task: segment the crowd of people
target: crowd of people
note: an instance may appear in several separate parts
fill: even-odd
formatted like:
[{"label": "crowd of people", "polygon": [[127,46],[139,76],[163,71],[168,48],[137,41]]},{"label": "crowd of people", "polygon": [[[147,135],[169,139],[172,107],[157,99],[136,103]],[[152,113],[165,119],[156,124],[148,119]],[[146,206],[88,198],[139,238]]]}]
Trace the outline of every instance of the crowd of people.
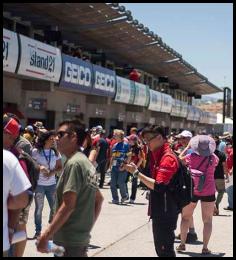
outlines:
[{"label": "crowd of people", "polygon": [[[233,210],[233,188],[231,184],[226,190],[226,185],[233,173],[233,139],[229,132],[222,136],[210,135],[203,133],[193,136],[192,132],[185,130],[178,134],[174,133],[167,135],[164,128],[159,126],[147,126],[141,129],[133,127],[126,136],[123,129],[114,129],[109,138],[101,125],[87,129],[85,125],[77,119],[67,120],[60,123],[57,129],[46,129],[41,122],[36,122],[23,128],[18,118],[13,114],[3,114],[3,173],[4,177],[3,204],[3,256],[23,257],[27,240],[11,244],[13,234],[18,231],[25,231],[31,205],[34,199],[35,205],[34,219],[35,227],[35,236],[31,239],[37,239],[37,250],[44,253],[48,252],[47,242],[53,238],[54,243],[65,248],[64,256],[87,256],[87,249],[89,244],[91,231],[101,211],[104,199],[102,193],[103,185],[110,185],[112,203],[118,205],[125,203],[135,204],[138,186],[150,191],[148,214],[152,220],[154,243],[157,255],[161,257],[175,256],[174,243],[175,238],[181,239],[181,243],[175,250],[180,251],[186,251],[186,243],[194,242],[198,239],[194,226],[194,211],[198,201],[201,201],[203,227],[203,243],[202,254],[211,254],[208,245],[212,231],[212,217],[220,214],[219,205],[226,191],[228,196],[228,205],[224,210]],[[174,176],[178,174],[181,165],[185,165],[191,174],[193,186],[191,201],[180,210],[169,188],[170,183]],[[47,227],[42,227],[42,213],[44,206],[45,195],[50,208]],[[179,214],[181,213],[180,235],[175,236],[175,231]],[[131,181],[131,195],[127,188]],[[107,183],[106,173],[109,173],[110,179]]]}]

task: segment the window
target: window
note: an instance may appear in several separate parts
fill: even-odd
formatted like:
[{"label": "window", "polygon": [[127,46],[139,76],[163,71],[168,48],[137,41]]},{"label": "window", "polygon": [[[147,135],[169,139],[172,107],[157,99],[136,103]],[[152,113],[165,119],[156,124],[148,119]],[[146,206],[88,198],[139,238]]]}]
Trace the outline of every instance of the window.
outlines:
[{"label": "window", "polygon": [[17,22],[16,25],[16,32],[26,36],[30,36],[29,35],[30,28],[29,27],[24,25]]},{"label": "window", "polygon": [[5,17],[3,17],[3,26],[4,28],[9,30],[14,31],[14,21]]}]

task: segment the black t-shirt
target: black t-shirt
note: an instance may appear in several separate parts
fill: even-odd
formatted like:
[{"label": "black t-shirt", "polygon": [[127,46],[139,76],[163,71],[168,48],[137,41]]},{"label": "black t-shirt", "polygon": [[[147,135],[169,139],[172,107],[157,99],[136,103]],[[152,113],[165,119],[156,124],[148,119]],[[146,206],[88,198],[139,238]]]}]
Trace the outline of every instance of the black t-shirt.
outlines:
[{"label": "black t-shirt", "polygon": [[225,153],[221,152],[217,150],[215,150],[215,154],[218,156],[219,160],[218,166],[217,164],[214,175],[215,180],[216,179],[224,179],[224,175],[223,162],[226,162],[226,157]]},{"label": "black t-shirt", "polygon": [[98,163],[99,163],[107,159],[107,151],[109,147],[109,145],[107,141],[103,138],[100,138],[98,142],[97,141],[97,146],[101,147],[100,148],[99,153],[96,160],[97,162]]}]

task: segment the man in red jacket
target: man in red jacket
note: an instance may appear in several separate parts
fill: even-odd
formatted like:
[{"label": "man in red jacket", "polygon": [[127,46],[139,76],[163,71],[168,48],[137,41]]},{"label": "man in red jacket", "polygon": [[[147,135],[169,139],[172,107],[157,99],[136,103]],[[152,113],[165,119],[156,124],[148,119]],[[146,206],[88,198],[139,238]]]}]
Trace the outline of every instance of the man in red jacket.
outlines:
[{"label": "man in red jacket", "polygon": [[175,236],[174,231],[176,227],[178,215],[178,211],[176,203],[173,199],[172,196],[168,190],[168,184],[173,176],[177,171],[179,166],[177,159],[170,148],[165,135],[164,128],[160,126],[148,126],[142,130],[142,136],[148,145],[149,148],[152,153],[151,164],[150,166],[152,179],[139,172],[135,164],[124,164],[124,169],[132,173],[134,177],[138,177],[150,190],[149,211],[150,218],[152,218],[154,242],[157,255],[160,257],[175,257],[176,255],[174,249],[174,242]]}]

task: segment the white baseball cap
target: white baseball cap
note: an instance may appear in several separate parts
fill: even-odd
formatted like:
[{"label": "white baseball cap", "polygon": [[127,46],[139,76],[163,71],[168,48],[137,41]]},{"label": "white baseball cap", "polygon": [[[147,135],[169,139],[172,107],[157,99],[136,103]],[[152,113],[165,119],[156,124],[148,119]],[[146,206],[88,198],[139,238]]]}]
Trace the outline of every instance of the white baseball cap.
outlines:
[{"label": "white baseball cap", "polygon": [[183,130],[181,133],[176,136],[178,138],[183,137],[192,138],[193,136],[191,132],[187,130]]}]

